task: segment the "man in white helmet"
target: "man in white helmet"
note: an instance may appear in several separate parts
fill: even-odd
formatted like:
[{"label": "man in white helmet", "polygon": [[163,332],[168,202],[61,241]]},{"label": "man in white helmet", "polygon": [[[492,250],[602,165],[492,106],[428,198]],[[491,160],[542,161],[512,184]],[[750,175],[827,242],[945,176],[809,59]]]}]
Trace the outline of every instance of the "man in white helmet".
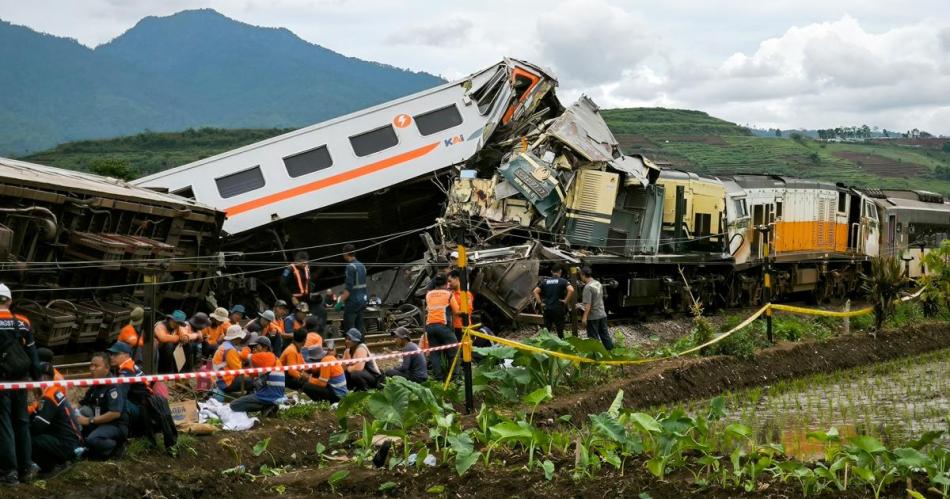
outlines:
[{"label": "man in white helmet", "polygon": [[[35,476],[39,468],[32,460],[32,444],[30,434],[30,418],[28,412],[28,399],[26,390],[2,390],[0,394],[0,484],[13,484],[31,481]],[[11,313],[12,293],[7,285],[0,283],[0,381],[21,381],[39,378],[39,362],[29,320],[25,316]]]}]

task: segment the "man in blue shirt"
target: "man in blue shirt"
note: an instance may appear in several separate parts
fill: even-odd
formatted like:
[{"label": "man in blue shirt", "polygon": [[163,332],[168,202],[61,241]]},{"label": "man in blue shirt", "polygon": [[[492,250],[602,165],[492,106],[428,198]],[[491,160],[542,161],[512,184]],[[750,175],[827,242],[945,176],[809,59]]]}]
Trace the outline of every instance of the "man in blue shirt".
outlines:
[{"label": "man in blue shirt", "polygon": [[387,376],[400,376],[412,381],[419,383],[425,382],[428,378],[426,358],[417,345],[411,341],[409,329],[403,327],[399,327],[390,333],[395,339],[395,343],[402,353],[417,352],[402,357],[402,362],[400,366],[386,370],[384,374]]},{"label": "man in blue shirt", "polygon": [[[88,455],[93,458],[107,459],[121,453],[128,435],[128,414],[126,410],[126,397],[118,385],[100,385],[90,387],[80,402],[80,415],[75,419],[83,427]],[[95,378],[106,378],[110,376],[110,359],[108,353],[95,353],[90,362],[90,374]]]},{"label": "man in blue shirt", "polygon": [[346,244],[343,249],[344,253],[343,257],[347,264],[345,274],[345,288],[336,306],[337,310],[343,309],[343,321],[341,330],[346,331],[355,328],[365,335],[365,329],[363,323],[363,313],[368,303],[366,284],[366,267],[355,258],[355,247],[351,244]]}]

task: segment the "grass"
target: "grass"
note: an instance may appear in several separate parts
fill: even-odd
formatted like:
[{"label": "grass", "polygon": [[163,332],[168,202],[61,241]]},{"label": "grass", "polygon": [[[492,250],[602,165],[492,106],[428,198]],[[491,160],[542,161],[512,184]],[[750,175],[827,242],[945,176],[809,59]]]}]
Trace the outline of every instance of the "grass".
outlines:
[{"label": "grass", "polygon": [[330,410],[330,403],[323,401],[318,402],[306,403],[301,403],[291,406],[284,410],[278,412],[278,418],[285,420],[309,420],[313,419],[314,415],[319,412]]}]

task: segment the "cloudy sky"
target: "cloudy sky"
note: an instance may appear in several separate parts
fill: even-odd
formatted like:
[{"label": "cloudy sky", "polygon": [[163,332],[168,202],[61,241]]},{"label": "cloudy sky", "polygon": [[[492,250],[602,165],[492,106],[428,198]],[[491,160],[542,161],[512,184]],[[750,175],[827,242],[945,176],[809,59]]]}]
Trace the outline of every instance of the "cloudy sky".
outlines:
[{"label": "cloudy sky", "polygon": [[367,0],[165,0],[161,2],[122,0],[0,0],[0,18],[52,34],[71,37],[92,47],[116,37],[146,15],[167,15],[183,9],[209,7],[248,24],[289,28],[304,39],[348,55],[439,74],[450,79],[468,74],[510,54],[551,68],[560,81],[559,93],[566,101],[586,92],[604,107],[653,105],[699,109],[736,122],[760,127],[813,128],[866,123],[896,130],[919,128],[950,135],[950,6],[947,1],[801,0],[742,1],[738,0],[668,0],[661,2],[610,0],[485,0],[471,2]]}]

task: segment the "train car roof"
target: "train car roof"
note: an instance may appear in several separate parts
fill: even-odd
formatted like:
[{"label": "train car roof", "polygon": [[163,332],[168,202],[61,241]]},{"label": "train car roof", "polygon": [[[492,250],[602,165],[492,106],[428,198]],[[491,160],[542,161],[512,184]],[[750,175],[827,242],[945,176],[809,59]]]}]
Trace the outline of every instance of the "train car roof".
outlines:
[{"label": "train car roof", "polygon": [[950,204],[944,203],[929,202],[913,199],[909,199],[901,197],[888,197],[883,199],[877,198],[872,198],[876,204],[885,208],[889,208],[904,209],[922,211],[932,211],[950,213]]},{"label": "train car roof", "polygon": [[283,134],[230,150],[205,158],[149,175],[134,181],[138,184],[159,179],[171,174],[184,171],[228,157],[233,156],[271,144],[280,142],[296,136],[324,128],[384,109],[390,108],[417,99],[422,96],[435,93],[454,86],[463,85],[474,77],[504,65],[511,67],[519,65],[534,69],[552,81],[557,82],[550,71],[540,66],[516,58],[504,58],[502,61],[470,74],[462,78],[439,85],[399,98],[386,101],[370,107],[365,108],[317,123]]},{"label": "train car roof", "polygon": [[781,187],[793,189],[816,189],[837,190],[837,186],[830,182],[775,175],[735,175],[730,178],[743,188],[772,188]]},{"label": "train car roof", "polygon": [[0,184],[7,186],[21,186],[61,192],[66,195],[82,194],[157,204],[178,209],[184,208],[205,211],[211,214],[217,211],[213,208],[193,200],[174,195],[161,193],[133,185],[121,180],[78,171],[69,170],[0,157]]}]

